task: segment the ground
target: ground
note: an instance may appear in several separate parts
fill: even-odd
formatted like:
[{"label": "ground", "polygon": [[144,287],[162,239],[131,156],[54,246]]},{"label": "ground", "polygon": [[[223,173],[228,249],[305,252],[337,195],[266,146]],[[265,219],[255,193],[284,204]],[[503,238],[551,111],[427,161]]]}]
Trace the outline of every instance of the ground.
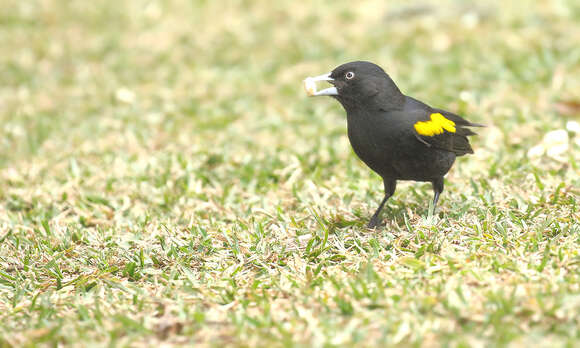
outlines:
[{"label": "ground", "polygon": [[[262,346],[448,346],[453,347],[578,345],[580,340],[580,168],[580,136],[573,126],[580,118],[580,4],[576,1],[405,2],[365,1],[168,1],[2,0],[0,8],[0,346],[72,345],[129,346],[153,345]],[[343,62],[366,59],[383,66],[406,94],[488,125],[471,141],[476,154],[460,158],[448,176],[438,212],[432,217],[427,210],[432,196],[430,184],[402,183],[384,211],[384,226],[372,231],[364,227],[382,197],[382,182],[355,157],[347,141],[344,110],[330,98],[307,98],[301,84],[305,77],[325,73]],[[557,134],[554,147],[546,134]]]}]

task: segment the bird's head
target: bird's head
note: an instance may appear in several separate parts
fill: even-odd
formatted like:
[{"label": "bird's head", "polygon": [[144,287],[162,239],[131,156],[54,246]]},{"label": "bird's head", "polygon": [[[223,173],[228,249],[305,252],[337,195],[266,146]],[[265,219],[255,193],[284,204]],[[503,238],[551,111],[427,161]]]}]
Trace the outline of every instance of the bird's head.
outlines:
[{"label": "bird's head", "polygon": [[[314,77],[310,77],[304,80],[304,85],[309,96],[331,96],[335,98],[347,109],[358,104],[387,104],[399,102],[403,96],[392,80],[381,67],[373,63],[364,61],[355,61],[340,65],[329,73]],[[334,86],[318,91],[316,90],[316,81],[326,81]]]}]

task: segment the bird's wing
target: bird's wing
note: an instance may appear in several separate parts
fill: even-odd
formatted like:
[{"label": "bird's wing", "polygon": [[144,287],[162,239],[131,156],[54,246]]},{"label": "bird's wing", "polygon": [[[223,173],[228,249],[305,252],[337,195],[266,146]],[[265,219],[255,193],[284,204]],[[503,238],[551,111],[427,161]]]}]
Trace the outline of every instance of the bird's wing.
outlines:
[{"label": "bird's wing", "polygon": [[485,125],[471,122],[458,115],[445,110],[434,108],[433,107],[432,112],[433,113],[440,113],[450,120],[456,123],[457,125],[467,127],[485,127]]},{"label": "bird's wing", "polygon": [[467,136],[477,134],[466,127],[477,127],[482,125],[472,123],[455,114],[442,110],[435,109],[426,112],[417,119],[413,125],[416,138],[427,146],[445,150],[452,152],[459,156],[469,153],[474,153],[469,143]]}]

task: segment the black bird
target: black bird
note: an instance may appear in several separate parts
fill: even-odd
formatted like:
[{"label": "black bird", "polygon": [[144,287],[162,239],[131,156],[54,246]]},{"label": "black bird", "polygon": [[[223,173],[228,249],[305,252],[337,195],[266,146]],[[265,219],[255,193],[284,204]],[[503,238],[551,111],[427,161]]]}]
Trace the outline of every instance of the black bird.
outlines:
[{"label": "black bird", "polygon": [[[433,210],[444,187],[444,176],[451,168],[457,156],[474,153],[466,136],[477,134],[466,127],[480,127],[484,125],[472,123],[451,112],[435,108],[402,93],[389,76],[382,68],[370,62],[356,61],[337,66],[331,73],[305,79],[305,86],[309,96],[331,96],[340,102],[347,114],[348,137],[355,153],[365,164],[382,177],[384,185],[385,196],[368,224],[369,229],[379,225],[382,208],[395,191],[397,180],[408,180],[426,182],[431,182],[434,189]],[[334,86],[317,92],[315,81],[327,81]]]}]

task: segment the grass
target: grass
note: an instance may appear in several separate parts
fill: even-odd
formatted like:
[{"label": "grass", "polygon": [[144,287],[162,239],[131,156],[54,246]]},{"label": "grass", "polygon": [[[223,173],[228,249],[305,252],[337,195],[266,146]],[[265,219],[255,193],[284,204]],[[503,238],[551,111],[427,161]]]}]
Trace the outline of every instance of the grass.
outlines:
[{"label": "grass", "polygon": [[[382,2],[317,1],[306,3],[251,1],[22,1],[1,1],[0,7],[0,346],[72,345],[123,346],[157,345],[258,346],[576,346],[580,340],[579,134],[569,133],[569,148],[561,157],[528,158],[527,150],[541,142],[544,134],[580,117],[580,8],[576,1],[466,2]],[[363,227],[382,197],[382,183],[352,153],[346,135],[344,111],[331,99],[307,99],[301,85],[302,78],[326,72],[342,62],[363,58],[383,65],[405,93],[489,125],[472,142],[477,154],[460,159],[448,176],[437,215],[429,216],[430,184],[401,184],[385,210],[385,227],[372,231]]]}]

